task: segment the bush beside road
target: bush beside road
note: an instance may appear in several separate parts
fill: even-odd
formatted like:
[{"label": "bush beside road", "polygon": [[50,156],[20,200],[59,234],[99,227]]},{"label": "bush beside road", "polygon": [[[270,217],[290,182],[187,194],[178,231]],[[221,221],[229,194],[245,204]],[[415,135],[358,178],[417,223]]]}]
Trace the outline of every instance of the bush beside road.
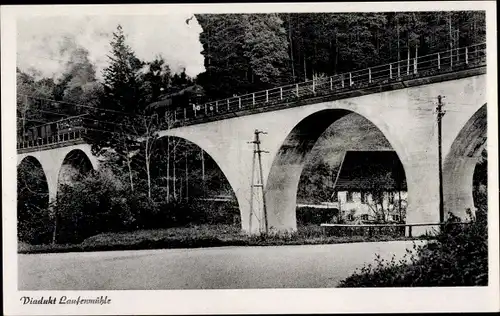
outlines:
[{"label": "bush beside road", "polygon": [[445,227],[442,232],[438,234],[435,240],[421,245],[414,245],[413,249],[407,250],[407,254],[400,260],[385,260],[378,257],[373,264],[366,265],[347,278],[340,282],[340,287],[397,287],[432,286],[488,286],[488,241],[486,213],[480,209],[471,225],[462,226],[450,225]]}]

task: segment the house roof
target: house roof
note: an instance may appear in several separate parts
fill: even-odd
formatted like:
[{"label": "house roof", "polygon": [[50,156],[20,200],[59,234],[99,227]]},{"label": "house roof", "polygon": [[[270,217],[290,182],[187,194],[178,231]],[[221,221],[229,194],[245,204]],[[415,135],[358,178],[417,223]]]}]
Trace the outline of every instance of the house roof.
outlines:
[{"label": "house roof", "polygon": [[395,151],[346,151],[344,156],[335,181],[335,188],[337,191],[346,190],[351,190],[368,191],[376,189],[391,190],[397,190],[406,191],[407,187],[404,169]]}]

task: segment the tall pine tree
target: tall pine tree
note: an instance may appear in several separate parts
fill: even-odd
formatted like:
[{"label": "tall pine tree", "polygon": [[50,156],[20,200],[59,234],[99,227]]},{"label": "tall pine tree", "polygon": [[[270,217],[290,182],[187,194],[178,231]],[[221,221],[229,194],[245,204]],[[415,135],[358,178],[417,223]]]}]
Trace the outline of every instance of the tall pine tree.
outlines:
[{"label": "tall pine tree", "polygon": [[108,57],[110,62],[108,67],[104,69],[103,74],[104,80],[102,93],[100,97],[100,101],[93,112],[93,119],[90,123],[87,140],[92,146],[93,153],[100,154],[104,151],[110,151],[118,157],[115,161],[125,163],[128,171],[131,189],[134,190],[134,173],[132,169],[132,159],[140,148],[138,128],[138,120],[144,112],[146,105],[140,71],[144,65],[136,56],[126,42],[126,37],[120,24],[114,33],[111,43],[111,53]]}]

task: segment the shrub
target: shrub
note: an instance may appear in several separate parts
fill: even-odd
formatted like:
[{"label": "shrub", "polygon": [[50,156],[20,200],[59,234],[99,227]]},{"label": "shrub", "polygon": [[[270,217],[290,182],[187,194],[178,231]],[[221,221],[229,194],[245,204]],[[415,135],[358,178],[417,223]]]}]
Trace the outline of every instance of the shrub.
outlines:
[{"label": "shrub", "polygon": [[[138,189],[131,191],[128,185],[106,168],[89,174],[69,185],[61,186],[55,211],[57,215],[57,243],[77,243],[91,236],[103,233],[142,229],[155,229],[190,225],[213,224],[234,224],[234,218],[239,216],[239,210],[229,202],[217,202],[194,200],[169,200],[164,188],[158,187],[153,187],[152,198],[148,197],[147,192]],[[50,233],[54,225],[50,225]]]},{"label": "shrub", "polygon": [[50,242],[52,237],[53,221],[52,217],[50,215],[48,208],[42,208],[35,204],[28,203],[18,204],[18,217],[17,234],[20,241],[32,244],[41,244]]},{"label": "shrub", "polygon": [[331,222],[332,218],[336,215],[338,215],[338,210],[336,209],[321,208],[303,207],[298,207],[296,213],[297,220],[297,224],[300,225],[305,226],[310,224],[319,225],[322,223],[326,223]]},{"label": "shrub", "polygon": [[112,175],[106,172],[92,172],[79,181],[61,187],[58,197],[58,201],[55,208],[58,219],[57,230],[57,237],[56,241],[59,243],[74,243],[79,242],[88,237],[102,232],[111,231],[120,231],[131,227],[136,220],[128,203],[126,196],[128,196],[127,188],[123,187]]},{"label": "shrub", "polygon": [[470,225],[445,225],[435,240],[421,246],[414,245],[413,250],[407,250],[407,254],[397,263],[394,258],[390,261],[385,261],[378,256],[375,260],[375,265],[368,264],[340,283],[339,287],[369,287],[380,286],[385,287],[408,286],[484,286],[488,284],[488,270],[487,231],[486,216],[482,215],[483,210],[478,210],[478,216]]}]

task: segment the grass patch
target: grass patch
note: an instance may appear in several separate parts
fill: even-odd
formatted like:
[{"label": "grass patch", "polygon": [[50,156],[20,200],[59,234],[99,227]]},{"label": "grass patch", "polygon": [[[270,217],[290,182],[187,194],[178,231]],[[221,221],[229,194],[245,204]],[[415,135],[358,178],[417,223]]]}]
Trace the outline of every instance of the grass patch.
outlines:
[{"label": "grass patch", "polygon": [[131,232],[109,233],[99,234],[86,239],[80,244],[58,244],[32,245],[25,243],[19,243],[18,253],[45,253],[70,252],[126,250],[181,248],[214,247],[227,246],[264,246],[322,244],[350,243],[355,242],[371,242],[397,240],[406,240],[410,238],[402,237],[381,236],[369,238],[362,236],[325,236],[321,228],[316,225],[302,226],[292,233],[272,234],[256,236],[251,236],[241,233],[240,226],[230,225],[202,225],[196,226],[141,230]]}]

